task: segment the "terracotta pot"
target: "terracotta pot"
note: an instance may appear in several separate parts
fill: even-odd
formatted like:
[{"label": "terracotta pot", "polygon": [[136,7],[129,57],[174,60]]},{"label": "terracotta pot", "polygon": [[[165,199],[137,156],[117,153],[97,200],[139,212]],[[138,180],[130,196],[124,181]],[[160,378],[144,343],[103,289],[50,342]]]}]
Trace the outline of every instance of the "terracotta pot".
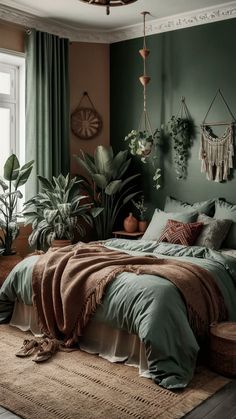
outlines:
[{"label": "terracotta pot", "polygon": [[145,232],[147,228],[148,224],[149,223],[145,220],[140,220],[138,223],[139,232]]},{"label": "terracotta pot", "polygon": [[136,232],[138,229],[138,220],[134,217],[132,213],[130,213],[128,217],[124,219],[124,229],[126,232],[131,233]]},{"label": "terracotta pot", "polygon": [[142,76],[140,76],[139,79],[142,85],[145,86],[150,82],[151,78],[151,77],[144,75]]},{"label": "terracotta pot", "polygon": [[72,244],[71,240],[65,239],[57,239],[53,240],[53,241],[51,245],[51,247],[59,247],[59,248],[71,245]]},{"label": "terracotta pot", "polygon": [[147,58],[150,52],[150,50],[145,48],[141,49],[140,48],[139,52],[143,59]]},{"label": "terracotta pot", "polygon": [[1,256],[0,254],[0,286],[2,285],[8,275],[15,266],[16,265],[23,259],[19,254],[11,254],[13,255]]}]

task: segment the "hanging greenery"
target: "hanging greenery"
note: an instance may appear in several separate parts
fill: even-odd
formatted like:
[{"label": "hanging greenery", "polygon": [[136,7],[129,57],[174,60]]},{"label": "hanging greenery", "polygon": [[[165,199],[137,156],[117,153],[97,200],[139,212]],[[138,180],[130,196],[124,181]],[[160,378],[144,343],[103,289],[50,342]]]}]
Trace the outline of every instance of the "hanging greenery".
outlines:
[{"label": "hanging greenery", "polygon": [[147,14],[151,14],[148,12],[142,12],[143,18],[143,30],[144,34],[143,41],[143,48],[138,51],[143,59],[143,75],[139,77],[139,79],[143,87],[143,112],[140,121],[138,130],[133,130],[126,136],[124,140],[128,142],[128,144],[131,154],[139,157],[142,163],[147,163],[148,159],[150,161],[153,167],[154,171],[153,179],[155,188],[158,189],[160,188],[160,180],[161,176],[160,169],[156,167],[156,163],[157,159],[156,152],[157,141],[160,137],[160,133],[158,129],[153,132],[147,110],[147,97],[146,88],[151,79],[151,77],[147,75],[146,70],[146,60],[149,55],[150,51],[147,47],[146,44],[145,19]]},{"label": "hanging greenery", "polygon": [[177,180],[181,180],[186,179],[187,175],[187,165],[189,154],[189,149],[191,145],[191,141],[193,136],[193,122],[190,116],[189,112],[185,103],[185,99],[182,97],[180,110],[176,116],[172,116],[168,124],[168,132],[174,144],[174,161]]},{"label": "hanging greenery", "polygon": [[135,156],[139,157],[142,163],[147,163],[149,160],[154,170],[153,180],[153,184],[154,188],[158,190],[162,186],[160,185],[161,173],[161,169],[156,167],[156,162],[157,158],[156,151],[157,144],[160,137],[160,132],[157,128],[152,135],[149,130],[145,130],[141,131],[133,130],[126,136],[124,140],[128,142],[129,149],[131,154]]},{"label": "hanging greenery", "polygon": [[133,130],[126,136],[124,140],[129,142],[128,146],[132,155],[135,155],[140,157],[142,162],[146,163],[148,157],[151,153],[156,140],[159,138],[159,131],[157,128],[153,134],[146,130],[141,131]]}]

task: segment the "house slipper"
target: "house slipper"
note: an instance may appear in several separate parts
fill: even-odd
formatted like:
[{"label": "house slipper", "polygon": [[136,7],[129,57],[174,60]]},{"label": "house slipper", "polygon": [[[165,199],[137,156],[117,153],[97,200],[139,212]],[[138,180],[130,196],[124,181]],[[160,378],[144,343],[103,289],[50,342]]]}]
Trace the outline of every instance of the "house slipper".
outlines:
[{"label": "house slipper", "polygon": [[31,360],[38,363],[41,362],[43,362],[47,360],[52,357],[52,355],[56,353],[59,349],[59,343],[58,341],[54,339],[50,339],[46,338],[41,343],[38,351],[34,358]]},{"label": "house slipper", "polygon": [[31,339],[31,340],[26,339],[23,341],[23,345],[20,349],[15,355],[18,357],[26,357],[32,355],[38,348],[39,344],[35,339]]}]

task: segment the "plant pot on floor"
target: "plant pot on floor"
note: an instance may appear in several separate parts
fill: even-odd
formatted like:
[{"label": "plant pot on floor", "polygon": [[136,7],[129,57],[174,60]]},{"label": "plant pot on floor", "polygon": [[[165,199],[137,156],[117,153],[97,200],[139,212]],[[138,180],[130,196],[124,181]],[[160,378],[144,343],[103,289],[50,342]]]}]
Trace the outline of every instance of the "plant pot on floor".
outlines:
[{"label": "plant pot on floor", "polygon": [[0,256],[0,286],[2,285],[8,275],[12,270],[23,258],[18,254],[11,254],[13,255]]}]

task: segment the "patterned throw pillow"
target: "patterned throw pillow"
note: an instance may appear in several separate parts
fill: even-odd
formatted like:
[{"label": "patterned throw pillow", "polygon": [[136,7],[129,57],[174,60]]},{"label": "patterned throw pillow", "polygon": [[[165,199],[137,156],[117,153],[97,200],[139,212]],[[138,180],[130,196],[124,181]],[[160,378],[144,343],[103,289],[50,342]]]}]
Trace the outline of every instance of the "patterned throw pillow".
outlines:
[{"label": "patterned throw pillow", "polygon": [[215,219],[208,216],[204,214],[200,214],[198,217],[197,222],[203,222],[204,226],[194,245],[203,246],[216,250],[220,249],[222,243],[227,235],[232,224],[232,221],[227,219]]},{"label": "patterned throw pillow", "polygon": [[167,242],[175,244],[179,244],[189,246],[193,244],[200,233],[203,226],[203,223],[196,222],[194,223],[183,223],[173,220],[169,219],[171,220],[168,220],[167,224],[159,240],[159,242]]},{"label": "patterned throw pillow", "polygon": [[171,219],[179,221],[185,223],[191,223],[196,221],[198,214],[195,210],[195,212],[189,212],[189,211],[178,213],[167,213],[158,209],[157,208],[154,212],[153,216],[149,225],[142,238],[142,240],[159,240],[162,233],[167,223],[168,219]]}]

